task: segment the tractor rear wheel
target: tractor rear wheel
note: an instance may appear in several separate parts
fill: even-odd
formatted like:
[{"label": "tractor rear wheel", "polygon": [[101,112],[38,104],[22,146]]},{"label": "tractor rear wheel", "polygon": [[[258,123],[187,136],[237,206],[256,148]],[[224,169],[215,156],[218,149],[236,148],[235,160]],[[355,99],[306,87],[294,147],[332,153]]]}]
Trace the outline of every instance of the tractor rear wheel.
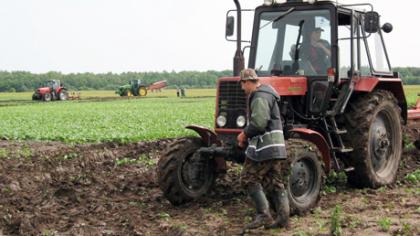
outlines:
[{"label": "tractor rear wheel", "polygon": [[139,87],[138,91],[138,95],[141,96],[146,96],[147,95],[147,91],[146,87],[145,87],[141,86],[143,87]]},{"label": "tractor rear wheel", "polygon": [[289,199],[290,210],[291,214],[303,215],[307,211],[316,206],[320,199],[320,193],[324,185],[325,179],[325,172],[321,154],[316,146],[310,142],[300,139],[288,139],[286,145],[288,156],[286,160],[287,164],[282,167],[284,178],[288,184],[287,188]]},{"label": "tractor rear wheel", "polygon": [[369,187],[376,188],[393,183],[395,180],[401,157],[402,151],[402,128],[401,109],[397,104],[397,100],[390,91],[378,90],[360,97],[349,105],[350,112],[345,116],[346,120],[346,127],[348,134],[345,138],[346,142],[355,149],[350,155],[349,164],[355,168],[354,171],[348,173],[348,180],[350,184],[359,187]]},{"label": "tractor rear wheel", "polygon": [[60,100],[64,101],[68,99],[68,95],[67,91],[64,90],[60,92],[59,95],[59,100]]},{"label": "tractor rear wheel", "polygon": [[43,100],[47,102],[51,101],[51,93],[45,93],[42,98],[43,98]]},{"label": "tractor rear wheel", "polygon": [[197,138],[182,138],[175,141],[169,145],[158,162],[157,171],[159,185],[165,197],[174,205],[179,205],[197,198],[207,193],[213,185],[215,177],[214,161],[200,156],[196,151],[203,146],[201,139]]}]

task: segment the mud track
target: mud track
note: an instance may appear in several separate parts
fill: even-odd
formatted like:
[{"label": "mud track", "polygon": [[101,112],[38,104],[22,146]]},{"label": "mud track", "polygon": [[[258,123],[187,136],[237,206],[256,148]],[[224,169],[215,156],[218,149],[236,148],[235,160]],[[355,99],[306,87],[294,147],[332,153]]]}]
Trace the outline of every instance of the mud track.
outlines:
[{"label": "mud track", "polygon": [[[113,143],[74,145],[69,145],[57,142],[24,142],[0,141],[0,235],[233,235],[238,234],[243,226],[253,215],[252,205],[240,187],[238,177],[240,166],[233,165],[231,170],[217,181],[214,191],[207,197],[180,207],[173,207],[167,200],[163,198],[156,181],[155,168],[159,154],[171,139],[152,142],[143,142],[123,145]],[[337,204],[342,207],[341,219],[343,235],[384,235],[395,234],[418,235],[420,231],[420,184],[407,181],[406,175],[420,169],[420,151],[406,143],[406,148],[395,185],[376,190],[366,189],[359,190],[349,188],[345,185],[337,185],[337,192],[325,192],[319,206],[306,216],[293,216],[290,229],[251,231],[250,235],[329,235],[331,212]],[[410,143],[419,138],[420,122],[412,122],[405,130],[406,142]],[[387,231],[379,224],[389,218],[389,227]]]}]

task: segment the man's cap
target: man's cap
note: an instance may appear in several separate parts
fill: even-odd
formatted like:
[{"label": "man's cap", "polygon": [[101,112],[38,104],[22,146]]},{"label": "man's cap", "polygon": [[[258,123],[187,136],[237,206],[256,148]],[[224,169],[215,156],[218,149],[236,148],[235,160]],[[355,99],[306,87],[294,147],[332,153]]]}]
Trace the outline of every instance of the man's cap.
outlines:
[{"label": "man's cap", "polygon": [[245,69],[241,71],[240,75],[241,81],[252,80],[258,80],[258,77],[254,69]]},{"label": "man's cap", "polygon": [[320,27],[316,27],[316,29],[315,27],[313,31],[319,31],[323,32],[325,30]]}]

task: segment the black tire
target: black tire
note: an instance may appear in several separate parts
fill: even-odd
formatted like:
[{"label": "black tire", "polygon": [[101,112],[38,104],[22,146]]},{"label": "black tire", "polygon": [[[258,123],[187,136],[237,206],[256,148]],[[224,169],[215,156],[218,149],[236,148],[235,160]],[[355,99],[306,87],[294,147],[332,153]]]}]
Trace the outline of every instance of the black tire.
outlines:
[{"label": "black tire", "polygon": [[40,95],[39,94],[35,92],[32,96],[32,100],[39,100],[40,99]]},{"label": "black tire", "polygon": [[360,97],[349,104],[349,111],[345,116],[348,133],[345,137],[346,144],[354,148],[354,152],[350,153],[349,165],[355,167],[354,171],[348,172],[348,183],[356,187],[367,187],[376,188],[386,185],[391,184],[395,181],[402,153],[402,128],[401,109],[397,104],[397,100],[390,91],[378,90]]},{"label": "black tire", "polygon": [[59,94],[58,99],[64,101],[68,99],[68,92],[64,90],[62,90]]},{"label": "black tire", "polygon": [[321,154],[316,146],[310,142],[300,139],[296,139],[292,138],[292,139],[287,140],[286,146],[287,150],[287,165],[284,166],[283,172],[288,184],[287,189],[289,198],[290,212],[292,214],[303,215],[309,210],[316,206],[320,199],[320,194],[325,182],[325,176],[324,165]]},{"label": "black tire", "polygon": [[[169,145],[162,155],[157,166],[157,172],[159,185],[165,197],[174,205],[179,205],[200,197],[207,193],[213,185],[215,177],[215,172],[214,163],[212,160],[199,157],[200,161],[203,165],[201,170],[197,170],[197,166],[192,165],[193,160],[197,160],[194,154],[199,148],[203,146],[201,139],[197,138],[182,138],[175,141]],[[197,182],[192,181],[191,170],[195,170],[200,174]]]},{"label": "black tire", "polygon": [[51,93],[45,93],[42,98],[43,98],[43,100],[47,102],[51,101],[52,95],[51,97]]}]

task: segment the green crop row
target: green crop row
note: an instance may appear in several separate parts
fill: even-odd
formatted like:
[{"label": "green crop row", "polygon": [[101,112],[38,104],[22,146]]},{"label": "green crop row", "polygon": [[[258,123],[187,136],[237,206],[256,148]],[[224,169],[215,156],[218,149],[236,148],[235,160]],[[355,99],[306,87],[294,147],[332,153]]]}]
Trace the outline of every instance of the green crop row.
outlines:
[{"label": "green crop row", "polygon": [[194,133],[185,129],[185,125],[196,124],[212,127],[215,102],[215,97],[211,98],[153,98],[127,99],[107,101],[94,101],[90,102],[80,101],[51,102],[49,103],[41,102],[15,106],[8,106],[0,108],[0,137],[7,139],[42,140],[57,140],[67,142],[104,142],[108,141],[127,142],[133,142],[143,140],[154,140],[163,138],[185,136]]}]

